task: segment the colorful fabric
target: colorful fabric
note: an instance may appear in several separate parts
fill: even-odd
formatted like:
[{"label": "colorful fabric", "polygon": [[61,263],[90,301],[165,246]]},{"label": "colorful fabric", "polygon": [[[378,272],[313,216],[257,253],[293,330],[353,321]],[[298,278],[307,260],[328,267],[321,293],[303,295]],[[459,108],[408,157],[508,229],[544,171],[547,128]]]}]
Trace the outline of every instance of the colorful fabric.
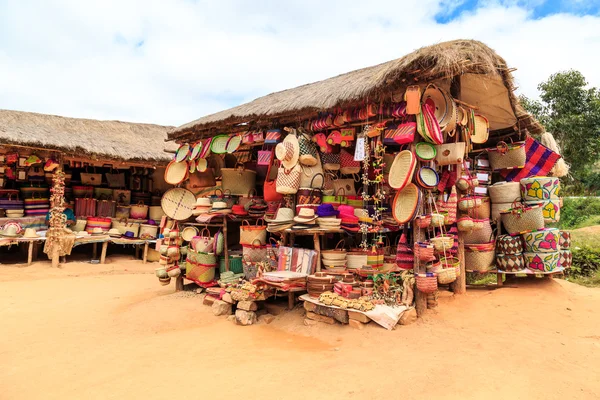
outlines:
[{"label": "colorful fabric", "polygon": [[561,157],[559,154],[551,150],[529,136],[526,140],[525,148],[526,154],[526,163],[524,167],[500,172],[506,181],[510,181],[519,182],[521,179],[533,176],[543,176],[548,175],[551,170]]}]

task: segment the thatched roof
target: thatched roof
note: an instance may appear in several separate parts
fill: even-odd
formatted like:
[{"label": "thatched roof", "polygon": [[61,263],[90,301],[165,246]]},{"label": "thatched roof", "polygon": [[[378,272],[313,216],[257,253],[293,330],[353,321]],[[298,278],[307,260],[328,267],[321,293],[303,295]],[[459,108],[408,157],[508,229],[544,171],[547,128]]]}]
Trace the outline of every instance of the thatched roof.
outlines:
[{"label": "thatched roof", "polygon": [[[512,115],[512,126],[516,123],[517,119],[525,116],[522,110],[516,111],[519,106],[517,98],[513,94],[513,78],[505,61],[493,50],[481,42],[473,40],[456,40],[425,47],[396,60],[346,73],[332,78],[263,96],[248,103],[206,116],[176,128],[169,132],[169,139],[176,139],[191,134],[199,134],[212,128],[221,129],[245,122],[254,123],[260,121],[265,124],[275,119],[282,123],[296,121],[299,115],[304,116],[308,113],[315,113],[349,105],[366,99],[377,100],[384,94],[388,99],[394,90],[402,89],[409,85],[423,83],[465,74],[477,74],[496,78],[503,84],[505,101],[504,110]],[[499,128],[508,128],[510,124],[506,124]],[[538,124],[531,119],[531,125]]]},{"label": "thatched roof", "polygon": [[149,124],[72,118],[27,112],[6,110],[0,110],[0,144],[9,144],[42,148],[61,151],[71,155],[91,156],[100,159],[127,161],[148,161],[165,163],[171,159],[172,155],[167,154],[164,150],[173,146],[173,144],[165,145],[166,134],[171,127]]}]

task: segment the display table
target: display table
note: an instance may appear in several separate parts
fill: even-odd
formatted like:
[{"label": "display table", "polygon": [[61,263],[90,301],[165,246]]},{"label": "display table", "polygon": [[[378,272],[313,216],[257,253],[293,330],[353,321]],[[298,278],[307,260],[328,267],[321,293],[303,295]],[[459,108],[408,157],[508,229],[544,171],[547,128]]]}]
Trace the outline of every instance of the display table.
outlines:
[{"label": "display table", "polygon": [[0,239],[0,246],[6,246],[17,245],[20,243],[28,243],[28,253],[27,266],[30,266],[33,262],[34,257],[34,253],[37,253],[36,248],[39,243],[43,243],[46,239],[45,237],[31,238],[25,238],[19,237],[21,238],[4,238]]},{"label": "display table", "polygon": [[109,242],[111,238],[107,235],[99,235],[97,236],[93,236],[77,237],[73,246],[73,248],[82,245],[91,244],[93,245],[92,254],[92,259],[97,259],[97,249],[98,243],[102,243],[101,255],[100,260],[100,264],[104,264],[105,262],[107,247]]},{"label": "display table", "polygon": [[0,229],[8,222],[15,222],[19,223],[23,230],[29,228],[35,229],[36,231],[43,230],[47,229],[46,223],[45,216],[37,216],[33,217],[9,218],[0,218]]},{"label": "display table", "polygon": [[321,237],[327,234],[334,233],[342,233],[346,231],[339,229],[327,230],[319,228],[312,229],[305,229],[301,230],[287,229],[281,232],[282,234],[282,245],[288,245],[293,248],[294,241],[296,236],[313,236],[314,248],[319,254],[317,261],[316,271],[319,272],[321,271],[321,259],[320,255],[321,245],[320,241]]},{"label": "display table", "polygon": [[132,239],[116,238],[112,238],[108,241],[111,243],[121,245],[131,245],[135,246],[136,252],[136,256],[135,254],[136,260],[140,258],[139,252],[143,245],[143,249],[142,258],[143,264],[147,263],[147,258],[149,246],[151,244],[155,244],[157,239]]}]

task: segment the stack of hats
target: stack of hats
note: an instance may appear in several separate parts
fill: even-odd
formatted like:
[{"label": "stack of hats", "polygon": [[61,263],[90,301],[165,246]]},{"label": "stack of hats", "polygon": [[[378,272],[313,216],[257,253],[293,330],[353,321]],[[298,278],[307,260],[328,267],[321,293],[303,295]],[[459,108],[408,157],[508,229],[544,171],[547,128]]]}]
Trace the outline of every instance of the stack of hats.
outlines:
[{"label": "stack of hats", "polygon": [[349,232],[357,232],[360,230],[359,223],[359,218],[354,215],[354,207],[345,205],[340,205],[338,208],[339,213],[339,217],[341,220],[341,226],[340,224],[341,229],[345,230]]},{"label": "stack of hats", "polygon": [[272,232],[280,232],[286,229],[291,228],[294,224],[294,213],[292,209],[283,207],[285,208],[279,208],[276,213],[275,218],[271,219],[266,219],[268,223],[267,231]]},{"label": "stack of hats", "polygon": [[220,201],[216,201],[212,203],[212,207],[209,212],[212,214],[221,214],[226,215],[224,214],[229,214],[233,211],[227,206],[229,205],[225,202]]},{"label": "stack of hats", "polygon": [[372,223],[373,223],[373,219],[372,218],[369,214],[368,210],[363,208],[355,208],[354,211],[354,215],[359,218],[359,222]]},{"label": "stack of hats", "polygon": [[297,216],[292,219],[296,223],[292,229],[307,229],[316,228],[317,226],[316,222],[317,218],[313,209],[307,208],[302,208]]},{"label": "stack of hats", "polygon": [[335,277],[324,272],[317,272],[313,275],[309,275],[307,278],[307,291],[310,297],[314,298],[318,298],[322,293],[333,290],[336,279]]},{"label": "stack of hats", "polygon": [[196,201],[195,207],[193,213],[196,216],[210,212],[211,208],[212,208],[212,204],[209,198],[205,197],[199,197]]},{"label": "stack of hats", "polygon": [[235,204],[237,205],[233,205],[231,211],[233,215],[240,216],[246,216],[249,214],[245,207],[243,205]]},{"label": "stack of hats", "polygon": [[257,200],[253,200],[250,204],[248,208],[248,212],[249,216],[257,218],[261,218],[264,217],[266,212],[268,208],[267,203],[265,203],[263,199],[259,199]]},{"label": "stack of hats", "polygon": [[338,230],[342,221],[337,218],[339,211],[335,210],[332,204],[323,204],[319,205],[316,212],[318,216],[317,222],[320,228],[328,230]]},{"label": "stack of hats", "polygon": [[281,205],[281,203],[277,202],[268,202],[267,205],[264,215],[264,217],[266,220],[274,218],[276,213],[278,209]]}]

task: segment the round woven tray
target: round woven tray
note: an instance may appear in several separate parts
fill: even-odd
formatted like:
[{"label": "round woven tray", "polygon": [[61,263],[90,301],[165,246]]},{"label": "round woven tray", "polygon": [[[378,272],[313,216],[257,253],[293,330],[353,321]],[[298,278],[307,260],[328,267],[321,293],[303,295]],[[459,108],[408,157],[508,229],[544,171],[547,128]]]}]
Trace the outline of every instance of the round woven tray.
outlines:
[{"label": "round woven tray", "polygon": [[406,223],[413,219],[420,202],[420,192],[416,185],[409,183],[405,188],[397,192],[393,202],[392,210],[394,219],[400,224]]},{"label": "round woven tray", "polygon": [[188,172],[188,164],[186,161],[178,162],[174,160],[167,165],[164,176],[165,182],[172,185],[176,185],[182,182],[186,179]]},{"label": "round woven tray", "polygon": [[177,220],[185,220],[192,216],[195,207],[196,199],[192,192],[183,188],[174,188],[167,191],[163,196],[161,200],[161,206],[166,215],[170,218]]},{"label": "round woven tray", "polygon": [[390,169],[389,180],[389,185],[393,188],[399,190],[403,189],[411,180],[416,166],[416,159],[413,153],[408,150],[403,150],[395,157]]}]

